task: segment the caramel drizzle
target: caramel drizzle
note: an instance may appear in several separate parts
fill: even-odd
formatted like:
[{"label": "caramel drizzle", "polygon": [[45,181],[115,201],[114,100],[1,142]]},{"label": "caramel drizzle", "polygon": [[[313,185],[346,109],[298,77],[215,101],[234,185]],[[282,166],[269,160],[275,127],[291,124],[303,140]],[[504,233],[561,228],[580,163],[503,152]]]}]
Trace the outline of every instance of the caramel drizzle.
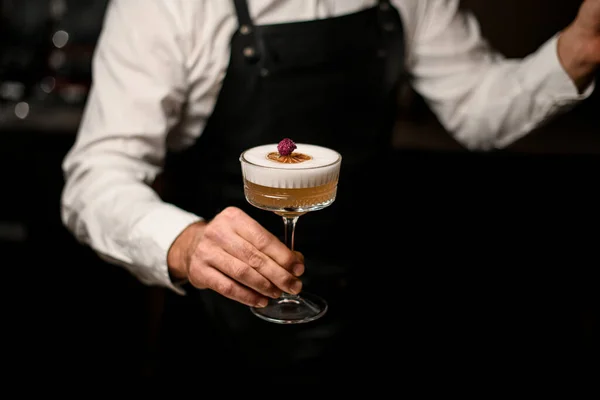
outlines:
[{"label": "caramel drizzle", "polygon": [[281,163],[290,164],[294,164],[303,162],[312,159],[311,156],[300,153],[293,152],[292,154],[285,156],[281,155],[277,152],[272,152],[267,155],[267,159]]}]

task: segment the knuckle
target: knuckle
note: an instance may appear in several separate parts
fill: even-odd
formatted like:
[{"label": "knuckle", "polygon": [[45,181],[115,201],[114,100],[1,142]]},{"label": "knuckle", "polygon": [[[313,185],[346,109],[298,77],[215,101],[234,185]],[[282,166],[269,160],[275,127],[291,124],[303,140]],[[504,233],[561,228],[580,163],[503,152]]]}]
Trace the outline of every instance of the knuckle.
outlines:
[{"label": "knuckle", "polygon": [[242,210],[236,207],[232,206],[227,206],[221,213],[222,216],[233,219],[237,218],[243,213]]},{"label": "knuckle", "polygon": [[202,257],[203,254],[206,253],[207,243],[203,241],[201,241],[201,242],[197,244],[195,248],[193,250],[193,257],[197,259]]},{"label": "knuckle", "polygon": [[263,257],[259,254],[256,252],[252,252],[248,258],[248,263],[251,267],[255,269],[259,269],[263,267],[265,262]]},{"label": "knuckle", "polygon": [[219,293],[227,297],[231,297],[234,294],[235,288],[233,284],[228,282],[220,282],[216,284],[215,285],[214,290]]},{"label": "knuckle", "polygon": [[240,245],[240,251],[242,252],[242,256],[246,259],[251,259],[256,253],[256,249],[249,243],[245,242],[241,247]]},{"label": "knuckle", "polygon": [[295,253],[289,253],[289,254],[285,256],[283,261],[285,266],[291,267],[292,265],[296,263],[297,259],[294,254]]},{"label": "knuckle", "polygon": [[249,267],[245,265],[241,264],[243,265],[236,265],[231,267],[232,275],[232,277],[237,279],[241,279],[247,276],[249,272]]},{"label": "knuckle", "polygon": [[198,246],[199,246],[207,240],[214,240],[217,234],[216,224],[214,223],[210,223],[212,224],[207,225],[204,232],[203,240],[200,241]]},{"label": "knuckle", "polygon": [[254,240],[256,244],[259,249],[263,249],[267,247],[270,243],[271,239],[268,233],[266,232],[257,232],[254,237]]},{"label": "knuckle", "polygon": [[188,280],[191,285],[197,288],[198,288],[202,289],[207,287],[207,285],[205,284],[201,269],[193,265],[192,265],[188,273]]},{"label": "knuckle", "polygon": [[[209,224],[205,229],[204,234],[204,238],[217,243],[222,235],[221,232],[221,226],[222,225],[217,222],[216,222]],[[204,241],[200,241],[201,244]]]},{"label": "knuckle", "polygon": [[274,284],[267,279],[264,279],[261,283],[261,288],[266,291],[273,291],[275,288]]},{"label": "knuckle", "polygon": [[214,254],[210,247],[207,243],[201,243],[196,247],[193,258],[195,264],[202,265],[211,264],[212,259]]}]

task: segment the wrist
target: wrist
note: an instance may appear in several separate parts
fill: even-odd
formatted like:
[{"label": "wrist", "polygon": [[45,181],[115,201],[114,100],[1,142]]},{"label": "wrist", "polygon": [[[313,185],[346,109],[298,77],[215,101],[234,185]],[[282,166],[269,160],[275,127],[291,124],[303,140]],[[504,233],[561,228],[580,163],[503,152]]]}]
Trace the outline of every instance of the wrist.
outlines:
[{"label": "wrist", "polygon": [[190,256],[206,224],[204,221],[198,221],[186,227],[177,237],[173,242],[167,254],[167,262],[169,275],[173,281],[183,281],[187,280],[188,274]]},{"label": "wrist", "polygon": [[574,82],[580,92],[583,92],[588,85],[592,82],[595,72],[598,68],[600,62],[597,51],[598,38],[585,32],[578,28],[576,24],[572,24],[561,33],[558,39],[558,55],[561,65]]}]

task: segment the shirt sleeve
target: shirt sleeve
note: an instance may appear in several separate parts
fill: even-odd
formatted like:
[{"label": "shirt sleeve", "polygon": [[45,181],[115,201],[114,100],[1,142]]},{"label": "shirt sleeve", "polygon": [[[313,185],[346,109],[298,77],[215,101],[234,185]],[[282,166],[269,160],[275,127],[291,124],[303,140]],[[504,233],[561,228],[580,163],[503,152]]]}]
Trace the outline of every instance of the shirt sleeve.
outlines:
[{"label": "shirt sleeve", "polygon": [[581,94],[560,63],[557,52],[558,33],[552,37],[534,53],[523,59],[508,59],[492,49],[481,34],[478,22],[472,14],[459,8],[459,0],[434,0],[430,1],[419,1],[417,29],[409,46],[409,67],[413,86],[424,98],[444,126],[461,144],[470,149],[485,150],[507,147],[552,117],[567,110],[590,95],[594,89],[594,83]]},{"label": "shirt sleeve", "polygon": [[93,248],[102,258],[126,268],[144,284],[164,286],[182,294],[183,290],[170,280],[166,261],[169,247],[183,229],[200,218],[161,200],[151,186],[161,169],[165,157],[167,133],[176,125],[185,96],[186,81],[182,45],[179,40],[176,10],[169,7],[172,2],[137,0],[114,0],[109,3],[93,61],[94,80],[75,142],[63,161],[65,182],[61,202],[61,215],[64,223],[77,239]]}]

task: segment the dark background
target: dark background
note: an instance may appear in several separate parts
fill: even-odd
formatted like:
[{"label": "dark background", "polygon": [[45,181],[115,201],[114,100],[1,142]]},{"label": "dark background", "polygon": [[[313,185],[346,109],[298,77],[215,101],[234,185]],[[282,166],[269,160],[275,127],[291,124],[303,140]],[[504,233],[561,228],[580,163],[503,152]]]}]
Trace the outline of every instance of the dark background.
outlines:
[{"label": "dark background", "polygon": [[[106,0],[0,0],[0,247],[5,317],[3,359],[15,360],[10,368],[25,374],[47,373],[61,363],[69,366],[68,373],[106,371],[107,364],[112,374],[141,375],[151,373],[155,359],[156,327],[160,320],[163,290],[143,287],[119,268],[102,263],[86,248],[78,245],[60,223],[61,161],[73,142],[91,78],[90,61],[102,21]],[[527,258],[512,258],[505,267],[516,270],[519,265],[552,275],[556,290],[567,296],[540,298],[538,312],[546,316],[556,312],[561,324],[569,324],[569,339],[583,356],[596,350],[598,309],[592,277],[599,264],[598,247],[599,198],[596,192],[600,165],[600,92],[581,105],[503,151],[486,154],[467,153],[446,133],[419,97],[408,91],[403,93],[395,140],[401,165],[420,178],[422,173],[432,184],[455,184],[455,191],[466,196],[480,183],[460,178],[465,174],[488,174],[497,192],[510,201],[525,201],[528,208],[520,217],[542,218],[549,227],[563,226],[571,231],[562,257],[554,257],[561,240],[534,244],[536,237],[521,242]],[[499,0],[495,1],[464,1],[464,6],[473,10],[481,21],[483,32],[494,46],[510,57],[524,57],[573,20],[580,1]],[[482,259],[482,269],[499,261],[492,253]],[[57,30],[69,33],[69,42],[61,48]],[[410,203],[399,203],[401,212],[411,213]],[[398,190],[411,191],[409,182]],[[444,166],[436,172],[431,166]]]}]

